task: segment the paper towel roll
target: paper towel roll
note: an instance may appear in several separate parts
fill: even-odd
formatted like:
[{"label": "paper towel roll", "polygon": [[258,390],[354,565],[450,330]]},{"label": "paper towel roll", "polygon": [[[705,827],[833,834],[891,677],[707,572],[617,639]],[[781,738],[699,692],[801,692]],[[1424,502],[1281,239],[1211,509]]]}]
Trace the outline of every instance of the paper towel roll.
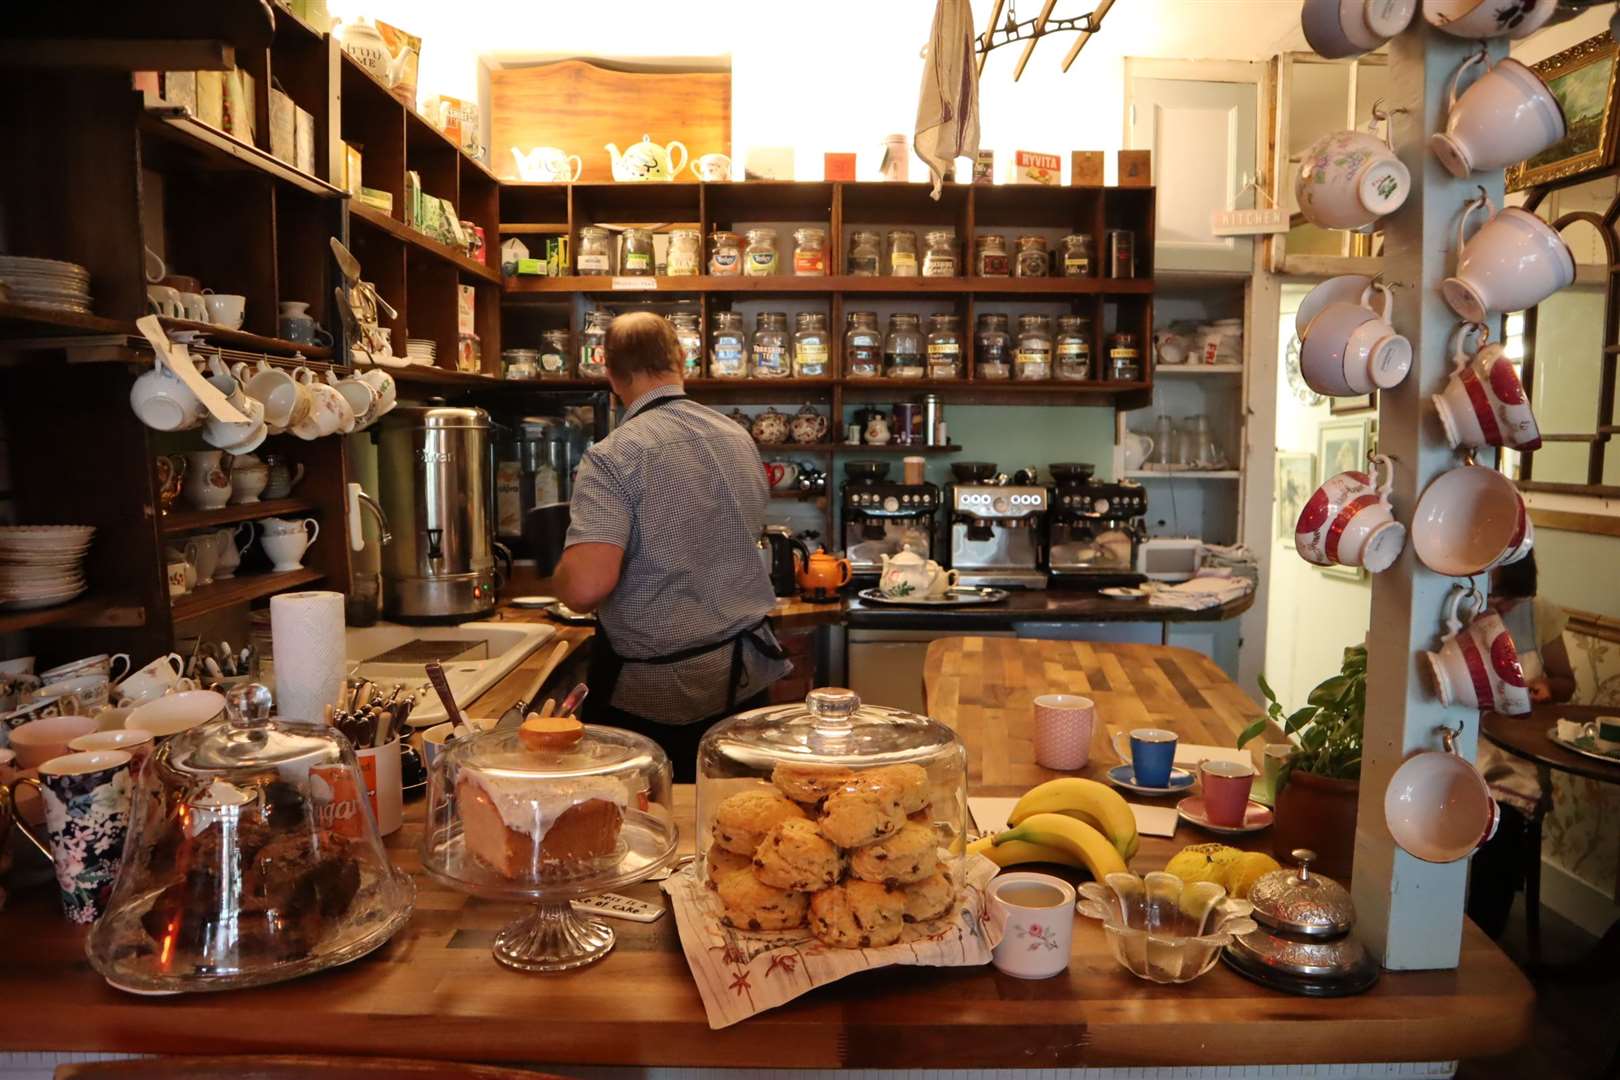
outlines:
[{"label": "paper towel roll", "polygon": [[344,595],[330,590],[275,594],[270,602],[276,707],[282,720],[321,723],[326,705],[336,704],[345,679]]}]

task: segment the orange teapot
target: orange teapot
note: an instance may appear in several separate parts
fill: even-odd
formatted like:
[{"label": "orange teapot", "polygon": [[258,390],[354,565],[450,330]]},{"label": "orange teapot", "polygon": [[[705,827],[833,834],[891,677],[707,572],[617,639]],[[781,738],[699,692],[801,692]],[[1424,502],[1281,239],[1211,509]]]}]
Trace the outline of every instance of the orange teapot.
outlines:
[{"label": "orange teapot", "polygon": [[811,555],[797,577],[798,583],[807,600],[827,602],[834,599],[839,588],[849,583],[852,573],[848,560],[834,556],[823,551],[818,551]]}]

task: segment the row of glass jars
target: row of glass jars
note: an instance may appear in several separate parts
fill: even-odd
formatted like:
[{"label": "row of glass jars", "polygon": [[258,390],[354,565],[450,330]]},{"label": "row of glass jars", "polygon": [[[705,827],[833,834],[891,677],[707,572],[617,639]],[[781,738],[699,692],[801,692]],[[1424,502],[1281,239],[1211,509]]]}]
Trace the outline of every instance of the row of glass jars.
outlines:
[{"label": "row of glass jars", "polygon": [[823,378],[831,375],[832,340],[826,314],[818,312],[800,312],[795,315],[793,332],[789,333],[786,312],[759,312],[751,335],[746,328],[741,313],[727,310],[712,312],[709,345],[709,376],[713,378]]}]

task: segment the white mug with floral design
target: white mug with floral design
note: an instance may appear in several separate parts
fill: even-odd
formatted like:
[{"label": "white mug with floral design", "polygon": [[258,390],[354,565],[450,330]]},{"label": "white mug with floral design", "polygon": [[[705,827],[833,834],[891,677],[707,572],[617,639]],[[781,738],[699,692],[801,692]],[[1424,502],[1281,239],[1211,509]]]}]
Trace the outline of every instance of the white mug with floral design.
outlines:
[{"label": "white mug with floral design", "polygon": [[1411,189],[1410,172],[1385,140],[1368,132],[1344,130],[1321,137],[1306,150],[1295,183],[1295,195],[1301,211],[1308,220],[1322,228],[1370,231],[1380,219],[1400,209]]},{"label": "white mug with floral design", "polygon": [[992,963],[1002,973],[1022,979],[1045,979],[1061,973],[1069,964],[1076,909],[1076,892],[1070,884],[1050,875],[1027,872],[1001,873],[988,885],[987,892],[991,922],[1000,932],[1000,942],[993,950]]}]

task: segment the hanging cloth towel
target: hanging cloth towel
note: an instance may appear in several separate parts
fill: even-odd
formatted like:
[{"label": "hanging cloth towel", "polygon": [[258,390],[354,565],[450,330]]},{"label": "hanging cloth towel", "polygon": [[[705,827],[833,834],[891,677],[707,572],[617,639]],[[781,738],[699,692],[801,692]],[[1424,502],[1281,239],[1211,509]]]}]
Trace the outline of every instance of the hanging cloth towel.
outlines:
[{"label": "hanging cloth towel", "polygon": [[932,197],[938,201],[946,174],[958,156],[975,157],[979,148],[978,74],[975,61],[973,20],[970,0],[938,0],[927,48],[914,137],[914,150],[930,169],[933,183]]}]

